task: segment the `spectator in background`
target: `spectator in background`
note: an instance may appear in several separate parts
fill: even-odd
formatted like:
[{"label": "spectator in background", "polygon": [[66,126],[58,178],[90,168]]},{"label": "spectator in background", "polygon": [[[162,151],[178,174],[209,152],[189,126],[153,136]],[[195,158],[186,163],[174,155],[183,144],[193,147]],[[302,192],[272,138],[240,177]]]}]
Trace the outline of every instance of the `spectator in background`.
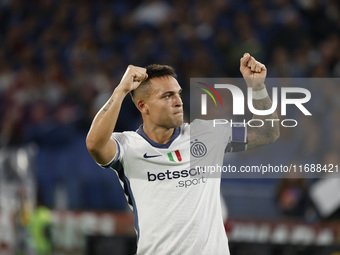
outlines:
[{"label": "spectator in background", "polygon": [[288,217],[304,219],[307,217],[307,212],[309,208],[310,204],[310,200],[308,194],[308,184],[305,178],[289,176],[280,180],[277,186],[276,197],[276,203],[279,210],[282,214]]}]

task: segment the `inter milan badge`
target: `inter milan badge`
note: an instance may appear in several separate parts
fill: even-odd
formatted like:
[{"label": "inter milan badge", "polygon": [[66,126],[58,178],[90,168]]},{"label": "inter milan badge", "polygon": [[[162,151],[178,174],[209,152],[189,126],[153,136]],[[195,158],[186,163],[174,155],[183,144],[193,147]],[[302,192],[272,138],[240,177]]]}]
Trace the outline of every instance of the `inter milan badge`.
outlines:
[{"label": "inter milan badge", "polygon": [[207,152],[207,148],[206,147],[202,142],[199,142],[196,138],[194,143],[193,141],[193,144],[192,144],[190,149],[191,155],[197,158],[203,157]]}]

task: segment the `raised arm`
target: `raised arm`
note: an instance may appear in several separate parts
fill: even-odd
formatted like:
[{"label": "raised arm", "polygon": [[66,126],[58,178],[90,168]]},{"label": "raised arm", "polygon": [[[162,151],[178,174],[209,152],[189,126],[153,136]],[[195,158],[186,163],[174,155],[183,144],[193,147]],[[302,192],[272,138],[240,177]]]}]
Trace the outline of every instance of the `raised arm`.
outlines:
[{"label": "raised arm", "polygon": [[94,119],[86,139],[86,145],[88,150],[96,162],[100,164],[106,164],[110,162],[116,153],[116,143],[111,137],[115,127],[123,100],[128,93],[138,87],[141,82],[147,78],[146,69],[144,68],[129,65],[119,85],[115,89],[111,96],[104,106],[99,110]]},{"label": "raised arm", "polygon": [[[266,87],[264,83],[267,74],[267,70],[265,66],[261,63],[257,61],[246,52],[240,61],[240,70],[247,84],[247,86],[252,88],[254,97],[253,98],[253,105],[255,109],[260,110],[266,110],[271,108],[272,104],[271,100],[266,92]],[[249,127],[248,125],[247,131],[248,149],[252,149],[260,146],[272,143],[277,140],[280,135],[279,126],[278,121],[273,121],[273,125],[271,121],[265,121],[265,119],[279,119],[276,111],[275,110],[272,114],[263,116],[259,115],[253,115],[253,119],[258,119],[263,120],[264,124],[262,127]]]}]

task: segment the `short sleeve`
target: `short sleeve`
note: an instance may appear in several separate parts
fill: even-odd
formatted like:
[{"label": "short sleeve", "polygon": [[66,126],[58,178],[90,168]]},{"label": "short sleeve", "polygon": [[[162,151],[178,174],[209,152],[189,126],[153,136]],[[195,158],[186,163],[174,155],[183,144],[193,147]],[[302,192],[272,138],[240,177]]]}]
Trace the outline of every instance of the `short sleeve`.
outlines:
[{"label": "short sleeve", "polygon": [[122,149],[123,148],[122,143],[124,140],[122,136],[124,135],[121,133],[113,133],[111,137],[115,142],[117,147],[116,153],[115,154],[111,161],[105,164],[97,164],[103,168],[114,168],[114,167],[118,162],[121,158],[124,152]]}]

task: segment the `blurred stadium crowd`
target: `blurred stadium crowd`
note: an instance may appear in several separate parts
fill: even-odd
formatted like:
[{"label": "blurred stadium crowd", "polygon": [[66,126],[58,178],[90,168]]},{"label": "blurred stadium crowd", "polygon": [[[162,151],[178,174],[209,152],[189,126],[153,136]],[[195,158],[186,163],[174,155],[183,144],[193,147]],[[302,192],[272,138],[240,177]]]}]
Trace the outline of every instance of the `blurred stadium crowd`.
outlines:
[{"label": "blurred stadium crowd", "polygon": [[[106,209],[125,210],[125,203],[119,184],[105,171],[95,171],[97,167],[85,148],[85,137],[95,113],[104,103],[118,83],[128,64],[143,66],[152,63],[168,64],[174,66],[179,76],[179,82],[184,89],[187,113],[189,105],[189,77],[240,77],[239,60],[244,52],[248,52],[267,66],[269,77],[304,77],[333,78],[340,77],[340,2],[336,0],[249,0],[237,1],[215,0],[208,1],[122,0],[109,1],[33,0],[0,0],[0,145],[2,150],[23,146],[33,142],[39,146],[36,162],[36,178],[41,202],[52,208],[58,207],[57,190],[63,190],[68,201],[65,207],[72,209]],[[301,129],[283,131],[280,145],[289,150],[291,141],[297,149],[295,157],[322,163],[328,160],[339,160],[340,144],[340,85],[331,86],[326,89],[321,86],[311,88],[313,99],[313,115],[318,118],[302,120]],[[135,130],[141,122],[139,114],[128,98],[124,104],[116,130]],[[300,136],[298,140],[290,141],[291,131]],[[309,123],[317,121],[324,124]]]}]

